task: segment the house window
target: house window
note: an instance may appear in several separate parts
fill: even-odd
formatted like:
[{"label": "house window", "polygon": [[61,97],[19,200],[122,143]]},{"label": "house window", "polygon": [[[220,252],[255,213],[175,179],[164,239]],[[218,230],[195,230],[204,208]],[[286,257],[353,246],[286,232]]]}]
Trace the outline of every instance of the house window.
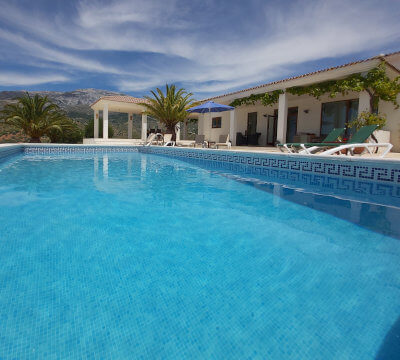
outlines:
[{"label": "house window", "polygon": [[345,137],[349,137],[354,131],[354,129],[347,129],[347,124],[351,122],[357,118],[358,114],[358,99],[353,100],[337,101],[322,104],[321,121],[321,129],[320,133],[322,138],[329,134],[332,129],[337,128],[346,128]]},{"label": "house window", "polygon": [[221,128],[222,118],[223,117],[216,117],[212,118],[212,128]]}]

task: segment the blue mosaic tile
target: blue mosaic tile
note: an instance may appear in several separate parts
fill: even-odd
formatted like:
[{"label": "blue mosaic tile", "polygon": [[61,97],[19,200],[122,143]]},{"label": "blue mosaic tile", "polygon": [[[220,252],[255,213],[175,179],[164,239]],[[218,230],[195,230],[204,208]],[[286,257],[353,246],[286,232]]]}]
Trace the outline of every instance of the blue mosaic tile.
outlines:
[{"label": "blue mosaic tile", "polygon": [[321,157],[309,158],[298,156],[297,157],[281,154],[262,154],[258,153],[250,154],[246,153],[242,154],[233,152],[214,151],[195,149],[169,148],[157,147],[138,147],[140,152],[155,154],[178,158],[199,159],[216,162],[225,162],[230,163],[281,169],[311,173],[359,179],[367,179],[376,181],[400,183],[400,162],[374,161],[348,161],[345,159],[322,159]]}]

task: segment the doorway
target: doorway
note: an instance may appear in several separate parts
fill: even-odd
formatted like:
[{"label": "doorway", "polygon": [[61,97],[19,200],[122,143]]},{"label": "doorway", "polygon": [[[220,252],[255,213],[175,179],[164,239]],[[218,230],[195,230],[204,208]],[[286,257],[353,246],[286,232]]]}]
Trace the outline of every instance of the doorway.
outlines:
[{"label": "doorway", "polygon": [[[287,123],[286,142],[293,142],[293,139],[297,132],[298,107],[288,107]],[[276,140],[277,136],[277,129],[278,109],[274,109],[274,115],[269,115],[268,118],[267,141],[267,145],[275,145]]]},{"label": "doorway", "polygon": [[260,134],[258,133],[257,132],[257,112],[251,112],[253,113],[248,113],[247,130],[247,144],[250,145],[258,145],[258,138]]},{"label": "doorway", "polygon": [[288,108],[287,124],[286,141],[287,142],[293,142],[294,137],[297,133],[297,127],[298,111],[298,107],[290,107],[292,108]]},{"label": "doorway", "polygon": [[275,145],[277,134],[277,111],[275,111],[275,115],[267,115],[267,138],[266,145],[276,146]]}]

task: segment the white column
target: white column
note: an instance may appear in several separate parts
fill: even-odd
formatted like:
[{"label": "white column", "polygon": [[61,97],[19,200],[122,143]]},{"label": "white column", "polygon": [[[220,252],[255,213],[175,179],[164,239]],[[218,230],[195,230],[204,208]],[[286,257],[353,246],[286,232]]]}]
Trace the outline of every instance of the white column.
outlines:
[{"label": "white column", "polygon": [[236,145],[236,123],[235,114],[235,110],[231,110],[230,113],[230,119],[229,136],[230,140],[232,144],[232,145]]},{"label": "white column", "polygon": [[99,138],[99,112],[100,111],[96,110],[94,112],[94,138]]},{"label": "white column", "polygon": [[199,113],[198,115],[197,126],[198,126],[197,133],[199,135],[205,135],[204,130],[204,125],[203,118],[202,114]]},{"label": "white column", "polygon": [[105,104],[103,108],[103,139],[108,139],[108,104]]},{"label": "white column", "polygon": [[361,91],[359,95],[358,114],[360,114],[365,111],[369,112],[371,111],[370,106],[370,98],[369,94],[365,91]]},{"label": "white column", "polygon": [[141,138],[144,142],[147,138],[147,114],[143,113],[142,114],[142,123],[141,134]]},{"label": "white column", "polygon": [[180,139],[181,129],[182,123],[178,123],[177,125],[176,136],[176,141],[179,141]]},{"label": "white column", "polygon": [[287,94],[285,91],[284,93],[279,95],[278,110],[277,136],[277,140],[281,143],[286,143],[287,121],[288,109],[288,105]]},{"label": "white column", "polygon": [[133,115],[132,113],[128,113],[128,139],[132,139],[133,122]]}]

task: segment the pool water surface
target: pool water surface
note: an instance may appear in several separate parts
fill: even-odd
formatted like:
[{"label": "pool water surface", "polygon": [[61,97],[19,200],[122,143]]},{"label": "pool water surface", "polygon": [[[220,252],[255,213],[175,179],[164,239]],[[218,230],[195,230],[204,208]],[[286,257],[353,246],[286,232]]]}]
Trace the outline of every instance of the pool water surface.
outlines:
[{"label": "pool water surface", "polygon": [[[0,359],[55,359],[64,358],[129,359],[389,359],[395,352],[400,306],[400,244],[397,231],[399,208],[396,199],[387,198],[369,205],[367,199],[349,195],[341,206],[355,216],[349,219],[325,208],[338,206],[331,194],[287,187],[261,176],[248,177],[187,162],[144,153],[110,153],[112,154],[18,155],[0,165]],[[309,193],[307,200],[299,193]]]}]

